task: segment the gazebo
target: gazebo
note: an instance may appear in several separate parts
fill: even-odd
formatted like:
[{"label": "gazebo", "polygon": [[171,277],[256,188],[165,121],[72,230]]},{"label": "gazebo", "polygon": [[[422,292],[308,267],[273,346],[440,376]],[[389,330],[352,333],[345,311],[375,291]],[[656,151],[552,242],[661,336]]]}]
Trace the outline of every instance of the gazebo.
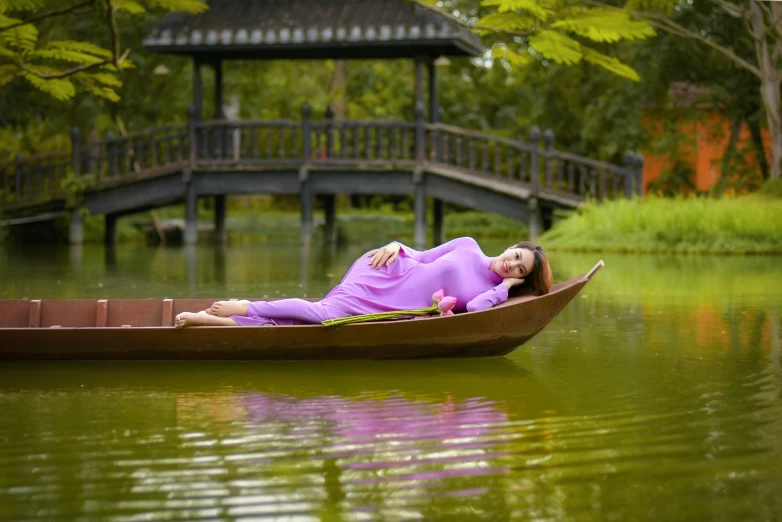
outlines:
[{"label": "gazebo", "polygon": [[[477,56],[482,50],[480,40],[469,29],[439,13],[409,0],[209,0],[209,11],[198,15],[169,13],[153,26],[143,42],[149,51],[191,56],[193,61],[193,100],[195,119],[202,118],[202,88],[201,65],[213,66],[215,73],[215,119],[223,119],[223,62],[228,60],[357,59],[410,59],[414,61],[415,105],[424,104],[424,67],[428,68],[428,115],[433,124],[438,121],[439,112],[435,60],[441,56]],[[215,196],[216,238],[224,240],[225,196]],[[435,236],[442,235],[443,202],[435,199]],[[334,214],[334,197],[325,199],[327,222],[333,230]]]}]

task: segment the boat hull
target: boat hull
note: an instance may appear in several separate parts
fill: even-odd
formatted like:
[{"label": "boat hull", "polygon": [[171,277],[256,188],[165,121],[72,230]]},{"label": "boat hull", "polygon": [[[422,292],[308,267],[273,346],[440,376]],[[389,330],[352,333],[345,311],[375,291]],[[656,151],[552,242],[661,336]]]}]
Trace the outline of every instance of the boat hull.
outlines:
[{"label": "boat hull", "polygon": [[512,298],[492,309],[452,316],[353,324],[326,328],[320,325],[257,327],[195,327],[180,329],[169,326],[176,312],[203,310],[215,300],[80,300],[0,301],[0,360],[322,360],[487,357],[504,355],[525,343],[544,328],[573,298],[589,280],[590,273],[553,286],[551,293],[544,296]]}]

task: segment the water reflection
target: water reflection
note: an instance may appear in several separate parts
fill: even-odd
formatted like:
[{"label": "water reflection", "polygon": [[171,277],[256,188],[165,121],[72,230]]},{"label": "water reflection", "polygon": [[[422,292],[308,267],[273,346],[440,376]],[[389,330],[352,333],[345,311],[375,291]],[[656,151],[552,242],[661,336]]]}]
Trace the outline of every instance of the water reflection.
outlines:
[{"label": "water reflection", "polygon": [[[400,361],[272,364],[230,363],[176,364],[150,363],[0,364],[0,519],[93,519],[110,520],[281,517],[319,520],[508,519],[573,520],[775,520],[782,510],[782,347],[780,328],[782,275],[776,257],[606,256],[606,267],[544,331],[508,358],[480,361]],[[316,243],[304,250],[296,240],[218,249],[205,245],[189,249],[121,247],[110,253],[99,247],[0,251],[0,297],[280,297],[325,295],[360,253],[378,245],[370,238],[335,248]],[[554,253],[558,281],[589,270],[598,256]],[[486,252],[501,251],[506,242],[480,241]]]}]

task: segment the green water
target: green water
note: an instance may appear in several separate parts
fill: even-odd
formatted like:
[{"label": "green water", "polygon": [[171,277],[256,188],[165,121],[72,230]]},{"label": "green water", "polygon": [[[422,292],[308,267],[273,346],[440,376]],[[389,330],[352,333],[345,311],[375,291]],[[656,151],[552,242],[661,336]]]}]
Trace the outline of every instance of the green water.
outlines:
[{"label": "green water", "polygon": [[[772,258],[606,256],[606,267],[542,333],[508,357],[482,360],[308,363],[0,363],[0,518],[10,520],[572,520],[780,520],[782,513],[782,259]],[[0,298],[321,296],[327,292],[371,241],[357,241],[334,249],[318,245],[307,249],[283,241],[229,248],[157,249],[132,245],[108,252],[101,248],[0,250]],[[554,254],[553,260],[559,280],[587,271],[599,256]],[[505,242],[480,241],[487,253],[500,252]]]}]

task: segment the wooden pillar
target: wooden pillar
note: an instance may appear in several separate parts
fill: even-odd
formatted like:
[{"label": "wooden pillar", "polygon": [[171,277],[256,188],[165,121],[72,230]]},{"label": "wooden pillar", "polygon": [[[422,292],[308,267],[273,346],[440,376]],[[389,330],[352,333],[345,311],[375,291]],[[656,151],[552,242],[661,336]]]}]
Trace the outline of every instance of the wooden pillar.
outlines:
[{"label": "wooden pillar", "polygon": [[72,209],[69,231],[69,242],[72,244],[82,244],[83,240],[83,222],[79,207]]},{"label": "wooden pillar", "polygon": [[325,215],[325,236],[326,242],[331,244],[336,243],[337,239],[336,205],[336,195],[332,194],[323,195],[322,197]]},{"label": "wooden pillar", "polygon": [[300,240],[302,245],[310,245],[312,237],[313,199],[311,182],[309,174],[309,168],[312,153],[311,148],[310,123],[311,109],[308,103],[305,102],[302,107],[302,148],[303,152],[302,165],[299,171],[301,216],[301,235]]},{"label": "wooden pillar", "polygon": [[536,127],[533,127],[530,132],[530,143],[532,147],[530,154],[531,193],[528,201],[529,241],[534,240],[542,231],[543,224],[541,210],[537,199],[539,184],[539,143],[541,136],[540,130]]},{"label": "wooden pillar", "polygon": [[[429,80],[429,116],[430,122],[434,124],[439,123],[439,107],[437,79],[437,69],[434,63],[434,60],[430,60],[427,64]],[[444,204],[443,200],[437,198],[433,198],[433,240],[435,246],[445,243],[444,218]],[[439,131],[435,131],[434,143],[435,151],[435,161],[442,161],[440,146],[440,140]]]},{"label": "wooden pillar", "polygon": [[117,239],[117,222],[118,216],[115,214],[104,214],[104,244],[108,247],[112,247],[116,245]]},{"label": "wooden pillar", "polygon": [[222,60],[218,59],[213,64],[214,71],[215,75],[214,80],[214,119],[223,119],[224,115],[223,108],[223,83],[222,64]]},{"label": "wooden pillar", "polygon": [[214,201],[214,240],[216,244],[225,244],[227,241],[227,236],[225,224],[226,212],[226,195],[216,195]]},{"label": "wooden pillar", "polygon": [[201,60],[197,57],[193,57],[193,105],[195,109],[194,114],[196,121],[200,121],[202,118],[202,89],[201,64]]},{"label": "wooden pillar", "polygon": [[423,164],[425,160],[425,136],[424,127],[425,107],[423,99],[423,68],[424,64],[422,56],[415,56],[414,61],[414,103],[416,123],[415,139],[416,161],[416,166],[413,174],[415,223],[414,224],[414,243],[416,249],[423,249],[426,245],[426,198],[423,180]]},{"label": "wooden pillar", "polygon": [[445,243],[444,218],[444,201],[435,197],[433,200],[433,238],[435,246]]},{"label": "wooden pillar", "polygon": [[422,57],[416,56],[414,59],[414,107],[417,108],[419,104],[424,104],[423,95],[423,71],[424,61]]},{"label": "wooden pillar", "polygon": [[198,236],[197,225],[197,211],[198,197],[195,185],[192,180],[192,173],[189,171],[185,171],[185,212],[186,210],[185,220],[184,243],[188,245],[195,244]]},{"label": "wooden pillar", "polygon": [[429,103],[430,123],[439,123],[439,106],[437,82],[437,70],[433,60],[430,60],[427,65],[429,76]]},{"label": "wooden pillar", "polygon": [[[414,199],[415,222],[414,225],[414,241],[416,249],[423,249],[426,245],[426,195],[424,181],[425,143],[425,131],[424,127],[425,109],[423,102],[419,100],[416,104],[415,111],[416,115],[415,126],[415,138],[416,164],[413,171]],[[417,73],[417,86],[420,86],[419,75]],[[420,70],[420,63],[417,62],[416,70]]]}]

